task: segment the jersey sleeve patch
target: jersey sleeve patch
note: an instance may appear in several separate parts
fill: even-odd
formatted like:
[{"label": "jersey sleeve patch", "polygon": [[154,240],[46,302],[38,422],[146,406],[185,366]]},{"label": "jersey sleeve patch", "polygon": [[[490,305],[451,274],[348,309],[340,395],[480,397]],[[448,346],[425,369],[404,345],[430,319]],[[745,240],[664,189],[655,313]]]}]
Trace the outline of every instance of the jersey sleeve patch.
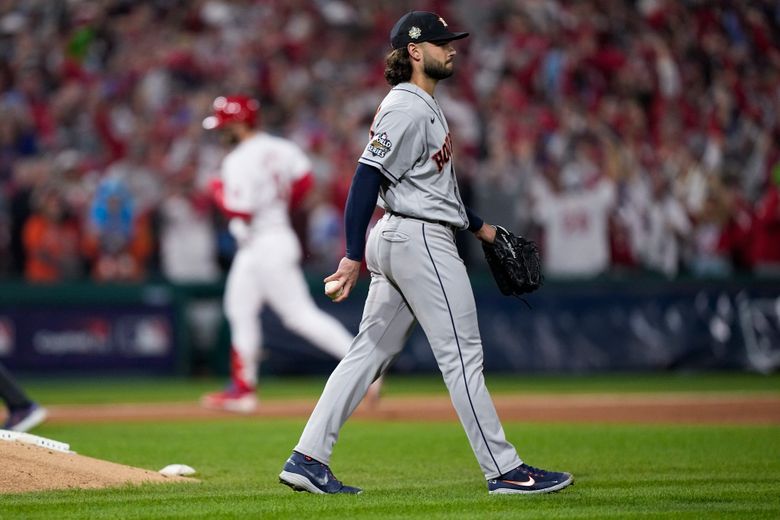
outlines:
[{"label": "jersey sleeve patch", "polygon": [[372,156],[377,157],[384,158],[392,149],[393,144],[388,137],[387,132],[382,132],[382,133],[375,135],[368,145],[368,152],[372,154]]},{"label": "jersey sleeve patch", "polygon": [[395,182],[413,168],[415,163],[423,154],[425,143],[424,137],[419,128],[419,122],[403,110],[395,109],[385,112],[380,109],[372,125],[369,140],[362,153],[361,160],[367,164],[378,168]]}]

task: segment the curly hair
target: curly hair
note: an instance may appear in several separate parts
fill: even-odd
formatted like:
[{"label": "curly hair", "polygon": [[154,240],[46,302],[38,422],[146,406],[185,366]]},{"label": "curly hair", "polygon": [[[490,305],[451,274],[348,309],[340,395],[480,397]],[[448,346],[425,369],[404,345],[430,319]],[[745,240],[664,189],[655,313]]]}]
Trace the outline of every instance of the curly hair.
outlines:
[{"label": "curly hair", "polygon": [[386,65],[384,73],[385,79],[391,86],[395,86],[401,83],[409,81],[412,75],[412,67],[410,57],[407,48],[396,49],[389,53],[386,58]]}]

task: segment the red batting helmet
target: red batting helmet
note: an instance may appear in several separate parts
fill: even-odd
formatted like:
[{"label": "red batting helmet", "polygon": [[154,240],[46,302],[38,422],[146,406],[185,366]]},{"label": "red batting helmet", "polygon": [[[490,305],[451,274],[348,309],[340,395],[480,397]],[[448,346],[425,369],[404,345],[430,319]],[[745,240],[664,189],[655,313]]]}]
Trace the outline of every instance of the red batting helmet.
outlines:
[{"label": "red batting helmet", "polygon": [[203,127],[208,130],[223,127],[226,123],[237,122],[247,123],[251,128],[255,126],[260,105],[257,100],[241,95],[233,96],[220,96],[215,99],[212,106],[213,111],[213,115],[205,118],[202,123]]}]

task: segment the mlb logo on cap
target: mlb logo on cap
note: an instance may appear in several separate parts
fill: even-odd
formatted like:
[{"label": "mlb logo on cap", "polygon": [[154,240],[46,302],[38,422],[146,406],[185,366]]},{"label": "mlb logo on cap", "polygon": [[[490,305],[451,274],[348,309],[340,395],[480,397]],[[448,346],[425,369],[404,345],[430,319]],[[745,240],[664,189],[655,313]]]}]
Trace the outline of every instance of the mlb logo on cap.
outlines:
[{"label": "mlb logo on cap", "polygon": [[392,29],[390,34],[391,46],[395,49],[404,48],[408,43],[431,42],[445,42],[465,38],[470,34],[466,32],[451,32],[445,20],[437,14],[431,12],[417,11],[411,11],[399,19]]}]

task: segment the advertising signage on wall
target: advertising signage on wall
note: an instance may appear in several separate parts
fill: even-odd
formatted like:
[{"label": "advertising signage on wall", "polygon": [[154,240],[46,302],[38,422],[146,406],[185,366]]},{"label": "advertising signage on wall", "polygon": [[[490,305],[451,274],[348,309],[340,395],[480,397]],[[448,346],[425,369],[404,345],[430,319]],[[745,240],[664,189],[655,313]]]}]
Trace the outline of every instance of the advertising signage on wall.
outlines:
[{"label": "advertising signage on wall", "polygon": [[14,368],[39,371],[52,370],[92,371],[97,369],[140,370],[148,372],[172,372],[175,365],[175,336],[174,315],[172,309],[135,305],[107,307],[95,304],[66,309],[34,306],[26,309],[0,307],[0,360]]},{"label": "advertising signage on wall", "polygon": [[[539,373],[592,373],[616,371],[705,370],[746,370],[769,374],[780,370],[780,280],[758,280],[741,283],[733,281],[699,281],[677,282],[629,280],[580,283],[552,283],[528,298],[532,309],[517,301],[504,297],[491,285],[475,290],[486,371],[498,372]],[[317,360],[313,351],[269,321],[267,349],[269,356],[262,366],[276,373],[300,373],[303,356],[309,356],[304,366],[311,368]],[[396,372],[436,372],[438,367],[427,340],[419,327],[415,327],[407,345],[395,361],[392,370]],[[358,324],[360,317],[360,297],[351,299],[338,306],[329,306],[345,323]],[[328,360],[323,372],[333,369],[333,363]]]}]

